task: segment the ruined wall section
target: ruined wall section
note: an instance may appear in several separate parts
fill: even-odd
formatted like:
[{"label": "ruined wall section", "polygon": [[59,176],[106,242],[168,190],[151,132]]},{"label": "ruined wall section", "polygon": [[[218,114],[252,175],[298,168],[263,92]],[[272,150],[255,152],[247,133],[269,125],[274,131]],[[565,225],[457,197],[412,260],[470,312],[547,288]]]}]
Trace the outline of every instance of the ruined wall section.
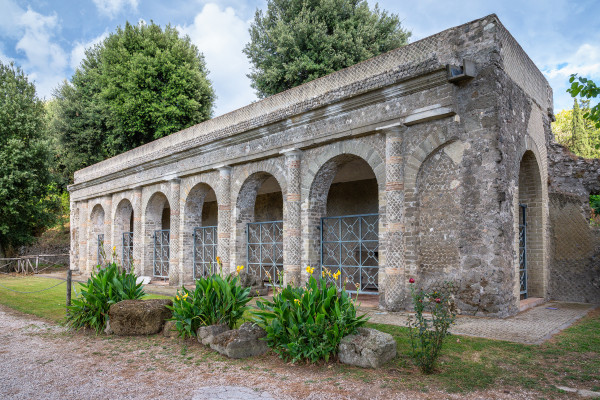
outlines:
[{"label": "ruined wall section", "polygon": [[591,226],[590,219],[589,194],[600,194],[600,159],[586,159],[576,156],[563,146],[552,142],[548,152],[550,201],[549,205],[551,248],[549,295],[551,299],[600,304],[600,228]]}]

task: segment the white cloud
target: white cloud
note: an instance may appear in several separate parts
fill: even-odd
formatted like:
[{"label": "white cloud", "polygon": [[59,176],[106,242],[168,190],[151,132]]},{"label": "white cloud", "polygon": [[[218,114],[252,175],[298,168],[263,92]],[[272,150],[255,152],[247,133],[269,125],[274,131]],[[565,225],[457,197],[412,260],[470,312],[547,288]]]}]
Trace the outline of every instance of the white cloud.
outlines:
[{"label": "white cloud", "polygon": [[92,0],[98,9],[101,13],[110,17],[113,18],[120,12],[128,6],[136,12],[139,2],[138,0]]},{"label": "white cloud", "polygon": [[250,69],[249,61],[241,51],[249,39],[249,21],[242,20],[230,6],[223,10],[216,4],[210,3],[205,5],[200,13],[196,15],[191,25],[177,26],[178,31],[189,36],[192,41],[204,55],[214,89],[218,97],[215,106],[215,116],[237,109],[257,99],[250,85],[250,81],[246,76]]},{"label": "white cloud", "polygon": [[545,66],[541,68],[553,89],[555,103],[554,107],[556,111],[564,109],[570,109],[573,105],[573,101],[570,95],[565,91],[569,86],[568,79],[570,75],[576,73],[584,77],[593,78],[597,83],[600,78],[600,45],[585,43],[570,54],[563,54],[563,58],[561,63]]},{"label": "white cloud", "polygon": [[97,44],[101,43],[108,36],[108,32],[106,31],[94,39],[87,42],[81,42],[77,41],[74,47],[71,51],[70,58],[70,67],[74,70],[78,67],[81,62],[85,57],[85,50],[92,47]]}]

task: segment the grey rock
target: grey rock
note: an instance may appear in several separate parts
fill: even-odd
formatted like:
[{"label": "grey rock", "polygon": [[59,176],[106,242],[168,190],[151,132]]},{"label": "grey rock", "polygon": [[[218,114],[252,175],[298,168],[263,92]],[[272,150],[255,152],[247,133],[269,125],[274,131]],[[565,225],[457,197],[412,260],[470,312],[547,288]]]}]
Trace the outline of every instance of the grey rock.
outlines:
[{"label": "grey rock", "polygon": [[172,300],[155,299],[150,300],[125,300],[112,305],[109,310],[110,327],[115,334],[124,336],[147,335],[158,334],[162,329],[166,320],[172,317],[172,312],[165,306],[172,305]]},{"label": "grey rock", "polygon": [[198,341],[204,345],[211,345],[213,342],[215,337],[222,333],[230,330],[227,324],[221,324],[219,325],[202,326],[197,330],[197,335]]},{"label": "grey rock", "polygon": [[349,335],[343,338],[338,349],[338,356],[341,363],[358,366],[365,368],[378,368],[386,363],[396,357],[396,342],[391,335],[371,328],[358,328],[358,334],[353,335]]},{"label": "grey rock", "polygon": [[246,322],[237,330],[232,330],[222,333],[215,337],[210,347],[221,354],[231,358],[245,358],[264,354],[268,349],[267,342],[261,339],[266,337],[266,331],[253,323]]},{"label": "grey rock", "polygon": [[170,320],[165,322],[162,333],[164,337],[173,338],[179,337],[178,336],[178,332],[176,329],[176,321],[175,321]]}]

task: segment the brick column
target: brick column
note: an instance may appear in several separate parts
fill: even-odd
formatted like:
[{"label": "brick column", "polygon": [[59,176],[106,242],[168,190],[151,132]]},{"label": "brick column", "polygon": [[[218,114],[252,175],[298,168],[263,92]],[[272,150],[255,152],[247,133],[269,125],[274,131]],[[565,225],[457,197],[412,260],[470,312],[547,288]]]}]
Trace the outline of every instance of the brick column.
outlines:
[{"label": "brick column", "polygon": [[170,189],[171,195],[169,200],[170,206],[170,225],[169,252],[170,256],[169,261],[169,286],[177,286],[183,280],[183,269],[179,259],[180,239],[179,230],[180,232],[180,192],[181,180],[177,178],[170,181]]},{"label": "brick column", "polygon": [[78,263],[79,241],[78,236],[80,229],[79,223],[79,219],[77,213],[77,203],[73,201],[70,201],[70,252],[69,265],[71,270],[78,270]]},{"label": "brick column", "polygon": [[132,202],[134,222],[133,231],[133,271],[139,276],[144,275],[144,272],[142,262],[142,255],[145,244],[144,242],[142,232],[142,217],[143,213],[142,206],[142,188],[140,187],[134,188]]},{"label": "brick column", "polygon": [[383,295],[381,299],[382,304],[387,310],[394,311],[405,307],[406,293],[404,279],[405,268],[403,235],[405,230],[404,221],[404,180],[402,138],[405,126],[396,126],[385,129],[386,139],[386,226],[385,239],[386,253],[384,269]]},{"label": "brick column", "polygon": [[88,253],[87,252],[87,244],[90,239],[89,225],[88,206],[87,201],[81,201],[79,207],[79,233],[78,237],[79,243],[79,256],[78,263],[80,272],[85,273],[89,273],[87,266]]},{"label": "brick column", "polygon": [[113,224],[112,207],[112,195],[104,198],[103,206],[105,210],[104,227],[103,231],[104,233],[104,249],[106,257],[106,263],[113,262],[112,251],[113,247],[112,228]]},{"label": "brick column", "polygon": [[217,168],[219,172],[219,180],[216,188],[218,203],[218,224],[217,231],[218,235],[217,244],[217,254],[223,265],[223,272],[226,273],[232,272],[234,267],[230,265],[231,263],[231,251],[235,251],[231,247],[231,220],[232,216],[231,211],[231,167],[227,166],[222,166]]},{"label": "brick column", "polygon": [[284,270],[284,285],[290,284],[295,285],[300,285],[301,269],[302,239],[301,236],[301,176],[300,169],[302,151],[295,149],[282,152],[285,156],[285,160],[287,180],[287,189],[283,227],[283,248]]}]

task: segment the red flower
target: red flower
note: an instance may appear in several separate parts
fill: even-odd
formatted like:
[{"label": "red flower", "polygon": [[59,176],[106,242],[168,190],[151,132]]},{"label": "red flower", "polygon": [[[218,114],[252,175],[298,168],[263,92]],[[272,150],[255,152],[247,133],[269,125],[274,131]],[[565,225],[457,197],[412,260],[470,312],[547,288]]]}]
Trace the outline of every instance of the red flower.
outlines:
[{"label": "red flower", "polygon": [[411,284],[415,282],[414,278],[410,278],[409,280],[409,284],[410,282]]},{"label": "red flower", "polygon": [[441,303],[441,299],[440,298],[436,298],[435,301],[437,303]]}]

